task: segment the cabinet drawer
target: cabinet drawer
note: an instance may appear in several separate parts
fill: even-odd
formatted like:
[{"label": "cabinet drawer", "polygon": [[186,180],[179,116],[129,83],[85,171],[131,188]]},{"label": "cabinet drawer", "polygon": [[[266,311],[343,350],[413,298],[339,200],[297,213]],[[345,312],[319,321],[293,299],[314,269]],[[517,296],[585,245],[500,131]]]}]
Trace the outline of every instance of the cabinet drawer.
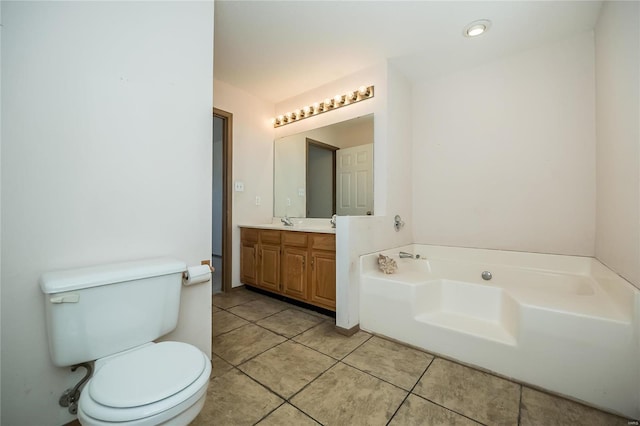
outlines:
[{"label": "cabinet drawer", "polygon": [[314,249],[333,251],[335,251],[335,234],[314,234],[312,237],[311,248]]},{"label": "cabinet drawer", "polygon": [[283,245],[288,246],[307,247],[308,243],[308,234],[301,232],[282,232],[282,241]]},{"label": "cabinet drawer", "polygon": [[281,240],[281,232],[277,230],[261,230],[260,233],[260,242],[263,243],[279,245]]},{"label": "cabinet drawer", "polygon": [[258,230],[253,228],[241,228],[241,240],[242,242],[253,243],[257,243],[258,241]]}]

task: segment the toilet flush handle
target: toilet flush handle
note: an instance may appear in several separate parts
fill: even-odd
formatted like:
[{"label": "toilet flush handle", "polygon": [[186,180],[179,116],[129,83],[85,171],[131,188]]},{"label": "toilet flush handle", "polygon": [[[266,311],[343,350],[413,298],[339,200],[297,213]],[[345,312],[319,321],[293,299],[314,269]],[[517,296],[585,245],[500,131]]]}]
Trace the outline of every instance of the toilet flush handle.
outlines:
[{"label": "toilet flush handle", "polygon": [[91,376],[93,371],[93,366],[89,363],[82,363],[71,367],[71,372],[76,371],[78,367],[84,367],[87,371],[84,377],[80,381],[80,382],[73,387],[64,391],[59,400],[59,405],[63,407],[69,407],[68,410],[71,414],[76,415],[77,413],[77,408],[82,386],[88,381]]}]

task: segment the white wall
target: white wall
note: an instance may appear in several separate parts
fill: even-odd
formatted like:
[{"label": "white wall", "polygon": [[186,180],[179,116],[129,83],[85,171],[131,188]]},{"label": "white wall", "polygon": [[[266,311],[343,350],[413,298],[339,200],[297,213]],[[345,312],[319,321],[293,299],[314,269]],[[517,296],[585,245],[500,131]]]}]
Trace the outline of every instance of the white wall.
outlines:
[{"label": "white wall", "polygon": [[640,86],[640,36],[638,26],[640,19],[640,4],[636,2],[606,1],[603,5],[595,31],[596,83],[597,109],[596,113],[597,141],[597,220],[595,253],[598,259],[640,288]]},{"label": "white wall", "polygon": [[586,32],[565,40],[417,85],[413,94],[413,191],[415,226],[415,242],[432,244],[592,256],[594,252],[595,214],[594,46],[592,32]]},{"label": "white wall", "polygon": [[[59,395],[78,380],[81,370],[72,375],[68,369],[52,367],[48,354],[44,315],[44,297],[38,286],[38,278],[45,271],[157,256],[173,256],[194,265],[211,254],[211,165],[213,54],[213,3],[123,2],[2,2],[2,10],[2,267],[2,425],[61,425],[74,418],[58,404]],[[179,327],[169,337],[194,344],[210,354],[211,319],[210,286],[195,286],[183,289]]]},{"label": "white wall", "polygon": [[[270,121],[274,114],[273,104],[261,100],[222,81],[214,80],[214,107],[233,114],[233,180],[244,182],[244,192],[234,192],[232,204],[232,287],[240,286],[240,231],[237,225],[270,223],[272,219],[273,205],[273,126]],[[255,201],[256,196],[261,197],[261,204],[257,207]]]}]

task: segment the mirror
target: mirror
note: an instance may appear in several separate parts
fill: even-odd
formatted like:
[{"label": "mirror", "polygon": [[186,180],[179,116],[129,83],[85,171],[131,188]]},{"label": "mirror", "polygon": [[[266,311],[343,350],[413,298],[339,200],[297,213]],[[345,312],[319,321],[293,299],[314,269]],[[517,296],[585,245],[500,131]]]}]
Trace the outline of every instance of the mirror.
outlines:
[{"label": "mirror", "polygon": [[330,218],[333,214],[344,215],[373,215],[373,152],[374,130],[373,114],[368,115],[282,138],[274,141],[274,217],[285,216],[303,218]]}]

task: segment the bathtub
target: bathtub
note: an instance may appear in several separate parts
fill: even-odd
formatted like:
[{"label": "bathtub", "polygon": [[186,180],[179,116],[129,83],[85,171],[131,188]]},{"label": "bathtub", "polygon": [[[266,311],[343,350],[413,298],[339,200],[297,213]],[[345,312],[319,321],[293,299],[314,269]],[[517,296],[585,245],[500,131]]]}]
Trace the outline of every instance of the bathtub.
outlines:
[{"label": "bathtub", "polygon": [[[410,245],[360,257],[360,329],[381,335],[557,393],[636,419],[640,417],[640,291],[593,258],[421,245]],[[398,264],[398,271],[388,275],[378,270],[377,259],[379,253],[392,257]],[[420,259],[398,258],[399,251],[420,254]],[[491,271],[492,279],[483,280],[482,271]]]}]

